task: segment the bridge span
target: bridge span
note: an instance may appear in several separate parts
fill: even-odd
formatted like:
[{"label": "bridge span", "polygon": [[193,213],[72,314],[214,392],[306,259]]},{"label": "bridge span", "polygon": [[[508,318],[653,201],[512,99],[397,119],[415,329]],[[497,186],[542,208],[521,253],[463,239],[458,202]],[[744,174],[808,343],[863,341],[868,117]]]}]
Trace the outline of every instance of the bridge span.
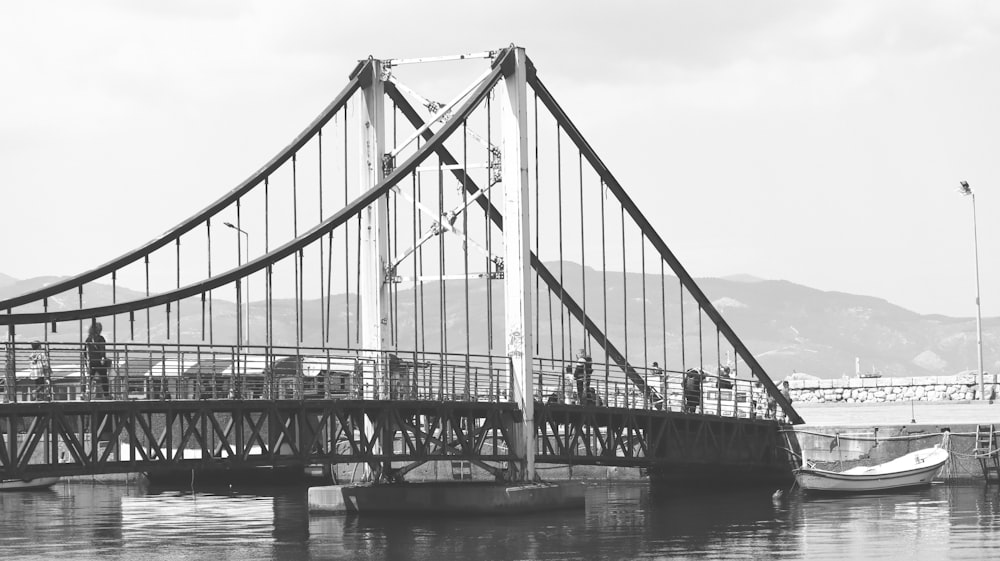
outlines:
[{"label": "bridge span", "polygon": [[[5,479],[134,472],[219,471],[246,468],[298,468],[346,463],[363,464],[395,481],[425,462],[462,460],[475,464],[501,480],[509,477],[506,466],[517,458],[511,454],[511,434],[524,415],[512,401],[507,357],[414,352],[411,356],[350,350],[271,347],[268,354],[226,346],[107,345],[107,352],[116,357],[106,384],[87,376],[77,344],[52,344],[46,349],[50,362],[47,379],[33,377],[28,369],[19,373],[11,401],[0,408],[0,477]],[[783,467],[774,419],[768,418],[764,393],[749,380],[705,376],[700,393],[685,390],[685,373],[643,369],[641,375],[653,391],[640,393],[620,371],[593,373],[594,400],[579,402],[572,377],[573,364],[537,359],[533,369],[536,377],[534,454],[537,462],[546,464],[627,466],[694,474],[720,466],[739,466],[749,474]],[[385,387],[366,388],[367,370],[386,369]],[[31,355],[31,345],[16,344],[17,355]]]},{"label": "bridge span", "polygon": [[[360,60],[344,89],[287,147],[225,195],[153,240],[92,270],[0,301],[0,325],[7,326],[0,425],[0,478],[187,469],[273,468],[359,462],[369,482],[397,481],[426,461],[463,459],[508,482],[536,480],[535,464],[638,466],[666,479],[775,477],[788,472],[778,427],[802,419],[556,101],[523,49],[515,46],[453,58]],[[430,64],[479,65],[468,85],[442,103],[412,87],[415,70]]]}]

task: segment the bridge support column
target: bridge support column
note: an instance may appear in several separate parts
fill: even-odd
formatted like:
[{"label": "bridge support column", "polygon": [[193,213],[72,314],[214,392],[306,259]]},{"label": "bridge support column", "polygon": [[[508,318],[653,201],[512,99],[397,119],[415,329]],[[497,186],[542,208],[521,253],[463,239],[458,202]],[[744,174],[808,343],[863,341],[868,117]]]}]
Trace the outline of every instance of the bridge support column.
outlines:
[{"label": "bridge support column", "polygon": [[512,466],[511,477],[516,480],[533,481],[535,476],[534,396],[532,371],[533,351],[532,313],[530,291],[530,230],[528,184],[527,94],[526,84],[527,66],[524,48],[515,47],[513,61],[504,71],[505,94],[502,98],[502,155],[504,268],[505,323],[506,351],[509,358],[510,378],[513,399],[523,413],[522,421],[514,427],[512,452],[517,460]]},{"label": "bridge support column", "polygon": [[[361,224],[360,287],[359,291],[360,311],[359,323],[362,347],[368,351],[369,364],[364,365],[362,394],[364,399],[389,399],[388,373],[383,354],[388,327],[387,314],[389,298],[388,286],[385,282],[385,269],[388,262],[387,209],[383,199],[378,199],[361,212]],[[383,157],[385,149],[384,83],[382,79],[382,62],[372,59],[369,73],[362,78],[364,107],[361,116],[361,157],[365,159],[361,164],[360,192],[364,193],[379,183],[384,178]],[[371,466],[366,466],[366,480],[378,480],[389,466],[385,465],[379,470],[373,470]],[[372,435],[371,422],[366,418],[366,430]],[[372,453],[379,454],[382,449],[374,449]]]}]

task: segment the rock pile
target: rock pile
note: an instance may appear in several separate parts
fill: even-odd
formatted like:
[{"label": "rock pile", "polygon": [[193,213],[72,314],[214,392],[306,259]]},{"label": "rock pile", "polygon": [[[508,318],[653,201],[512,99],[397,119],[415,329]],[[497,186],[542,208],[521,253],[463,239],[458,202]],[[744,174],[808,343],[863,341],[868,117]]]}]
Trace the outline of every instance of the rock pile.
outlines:
[{"label": "rock pile", "polygon": [[[975,374],[962,374],[953,376],[890,378],[860,378],[856,377],[828,380],[790,380],[790,388],[793,402],[818,403],[872,403],[906,401],[936,401],[980,399],[977,379]],[[997,384],[996,375],[986,373],[984,380],[986,398],[991,399],[997,396]]]}]

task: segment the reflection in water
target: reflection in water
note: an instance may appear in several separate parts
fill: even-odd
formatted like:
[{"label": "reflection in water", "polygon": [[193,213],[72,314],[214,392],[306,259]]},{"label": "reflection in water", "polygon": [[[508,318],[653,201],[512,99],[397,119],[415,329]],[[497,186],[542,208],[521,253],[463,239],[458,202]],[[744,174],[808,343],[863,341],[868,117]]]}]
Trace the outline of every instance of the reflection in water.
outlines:
[{"label": "reflection in water", "polygon": [[961,487],[938,486],[910,493],[840,497],[808,497],[797,494],[773,502],[769,491],[749,491],[680,496],[651,494],[645,484],[593,485],[588,490],[586,509],[519,516],[308,516],[305,489],[257,490],[254,494],[157,492],[109,485],[59,483],[52,491],[0,493],[0,543],[5,559],[233,559],[241,561],[252,559],[596,559],[673,558],[805,559],[979,559],[1000,557],[1000,496],[996,487],[977,485]]}]

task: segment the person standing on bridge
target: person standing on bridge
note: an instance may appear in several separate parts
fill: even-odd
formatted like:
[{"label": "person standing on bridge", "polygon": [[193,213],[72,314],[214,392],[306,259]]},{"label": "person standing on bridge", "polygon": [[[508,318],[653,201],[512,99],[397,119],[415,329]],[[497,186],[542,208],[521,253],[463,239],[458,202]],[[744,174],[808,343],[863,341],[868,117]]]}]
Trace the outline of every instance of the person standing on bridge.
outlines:
[{"label": "person standing on bridge", "polygon": [[31,343],[32,352],[29,355],[29,365],[32,378],[35,384],[35,400],[47,400],[51,399],[51,395],[49,391],[51,379],[51,370],[48,349],[43,347],[41,341],[35,340]]},{"label": "person standing on bridge", "polygon": [[701,406],[702,398],[702,385],[705,375],[703,371],[695,369],[690,369],[685,372],[684,381],[684,413],[698,413]]},{"label": "person standing on bridge", "polygon": [[577,390],[578,403],[585,404],[586,402],[587,391],[590,386],[591,376],[593,372],[592,361],[591,357],[586,353],[585,349],[580,349],[577,353],[577,358],[573,370],[573,374]]},{"label": "person standing on bridge", "polygon": [[[790,385],[788,380],[784,380],[780,392],[787,402],[791,405],[792,399],[790,392]],[[781,415],[783,420],[787,420],[787,416],[783,409]]]},{"label": "person standing on bridge", "polygon": [[110,363],[106,355],[106,339],[101,335],[102,325],[98,322],[93,322],[90,327],[88,337],[85,342],[85,360],[88,365],[89,387],[94,396],[100,399],[106,399],[110,397],[108,371]]},{"label": "person standing on bridge", "polygon": [[652,364],[647,381],[647,386],[651,386],[650,379],[652,382],[652,386],[657,391],[659,395],[654,397],[654,408],[664,410],[666,406],[667,384],[667,379],[663,370],[655,360]]},{"label": "person standing on bridge", "polygon": [[767,404],[767,410],[765,416],[766,419],[777,419],[777,401],[773,395],[769,392],[767,392],[766,400]]}]

